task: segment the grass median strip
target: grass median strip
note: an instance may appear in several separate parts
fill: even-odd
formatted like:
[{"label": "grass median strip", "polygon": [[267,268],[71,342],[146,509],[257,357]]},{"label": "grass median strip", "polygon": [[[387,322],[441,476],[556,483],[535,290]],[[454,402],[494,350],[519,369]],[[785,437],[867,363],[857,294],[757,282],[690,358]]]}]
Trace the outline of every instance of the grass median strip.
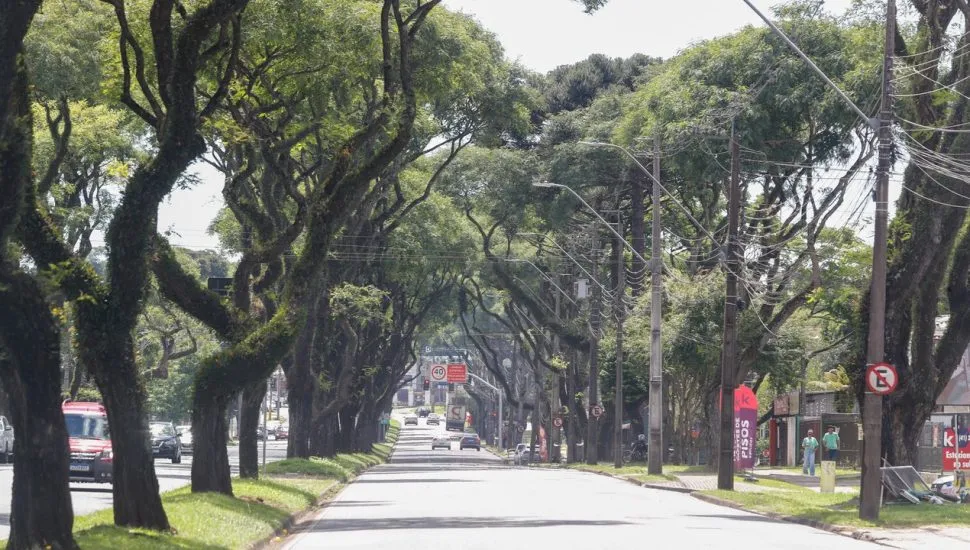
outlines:
[{"label": "grass median strip", "polygon": [[113,513],[110,509],[75,518],[76,539],[80,547],[86,550],[148,549],[227,549],[244,548],[271,535],[284,524],[289,517],[312,506],[321,494],[334,487],[336,480],[317,478],[287,479],[270,478],[259,480],[233,479],[234,497],[213,493],[192,493],[188,487],[164,493],[162,499],[174,533],[161,533],[139,529],[129,529],[113,525]]},{"label": "grass median strip", "polygon": [[[113,524],[113,511],[108,509],[75,518],[74,527],[76,539],[80,547],[86,550],[170,550],[179,549],[202,550],[231,550],[247,548],[279,531],[293,515],[311,508],[321,496],[338,488],[363,470],[386,461],[390,454],[391,445],[376,444],[372,453],[342,454],[332,458],[289,459],[268,464],[263,480],[233,479],[233,496],[211,493],[192,493],[188,486],[162,494],[162,501],[173,530],[169,533],[119,527]],[[388,440],[392,443],[396,440],[398,428],[392,424]]]}]

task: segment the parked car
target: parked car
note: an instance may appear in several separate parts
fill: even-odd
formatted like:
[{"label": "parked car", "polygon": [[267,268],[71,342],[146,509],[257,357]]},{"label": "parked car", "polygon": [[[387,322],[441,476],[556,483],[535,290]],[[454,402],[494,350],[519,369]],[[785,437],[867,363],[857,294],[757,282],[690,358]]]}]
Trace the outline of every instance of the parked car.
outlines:
[{"label": "parked car", "polygon": [[480,452],[481,446],[480,438],[477,434],[471,433],[467,433],[461,436],[459,447],[461,451],[467,448],[473,448]]},{"label": "parked car", "polygon": [[440,425],[440,419],[438,415],[434,413],[432,413],[427,416],[426,423],[426,425]]},{"label": "parked car", "polygon": [[288,425],[279,424],[275,431],[275,440],[284,440],[288,439]]},{"label": "parked car", "polygon": [[112,483],[113,453],[105,407],[98,402],[65,402],[62,407],[68,434],[70,455],[69,476],[70,481],[85,482]]},{"label": "parked car", "polygon": [[527,464],[541,461],[539,450],[538,447],[533,455],[530,451],[530,446],[524,443],[520,443],[516,445],[513,456],[513,460],[516,465]]},{"label": "parked car", "polygon": [[14,430],[12,425],[5,416],[0,416],[0,463],[10,463],[13,461],[14,441]]},{"label": "parked car", "polygon": [[414,424],[413,425],[417,426],[418,424],[418,416],[413,414],[412,414],[405,416],[404,422],[405,426]]},{"label": "parked car", "polygon": [[451,449],[451,439],[450,435],[440,435],[433,438],[432,443],[432,451],[438,448]]},{"label": "parked car", "polygon": [[173,464],[181,464],[182,448],[178,433],[171,422],[151,422],[149,426],[150,427],[153,458],[169,458]]},{"label": "parked car", "polygon": [[192,454],[193,450],[193,442],[191,426],[189,425],[176,426],[176,431],[180,434],[180,438],[183,454]]}]

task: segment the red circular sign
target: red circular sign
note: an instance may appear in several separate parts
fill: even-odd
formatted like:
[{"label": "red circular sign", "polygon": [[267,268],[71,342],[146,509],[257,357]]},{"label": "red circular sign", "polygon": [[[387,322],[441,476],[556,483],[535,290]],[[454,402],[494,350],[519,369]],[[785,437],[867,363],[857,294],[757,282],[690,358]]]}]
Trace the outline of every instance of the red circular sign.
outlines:
[{"label": "red circular sign", "polygon": [[898,387],[898,374],[894,366],[888,363],[881,362],[867,366],[865,377],[867,387],[870,392],[877,395],[887,395],[892,393]]}]

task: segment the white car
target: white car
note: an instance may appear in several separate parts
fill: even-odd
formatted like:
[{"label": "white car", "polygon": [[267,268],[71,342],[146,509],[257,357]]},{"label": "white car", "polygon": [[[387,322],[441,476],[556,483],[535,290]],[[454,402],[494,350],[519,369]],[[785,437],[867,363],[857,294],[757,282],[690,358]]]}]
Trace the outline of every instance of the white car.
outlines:
[{"label": "white car", "polygon": [[405,426],[414,424],[413,425],[417,426],[418,424],[418,419],[417,415],[411,414],[406,416],[405,417],[404,424]]},{"label": "white car", "polygon": [[432,451],[438,448],[451,449],[451,435],[438,435],[433,438],[432,443]]}]

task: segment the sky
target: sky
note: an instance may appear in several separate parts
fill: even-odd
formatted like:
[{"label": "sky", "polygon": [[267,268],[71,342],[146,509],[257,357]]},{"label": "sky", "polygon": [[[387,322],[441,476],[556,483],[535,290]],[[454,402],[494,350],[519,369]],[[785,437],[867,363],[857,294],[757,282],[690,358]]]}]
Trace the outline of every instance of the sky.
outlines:
[{"label": "sky", "polygon": [[[568,0],[443,0],[446,8],[472,15],[486,28],[496,35],[505,48],[507,56],[538,72],[546,72],[558,66],[579,61],[594,53],[601,53],[613,57],[628,57],[635,53],[668,58],[695,42],[732,33],[746,25],[764,25],[757,15],[741,0],[611,0],[604,8],[592,15],[584,14],[581,4]],[[207,165],[198,162],[193,168],[205,182],[191,189],[174,192],[160,207],[158,226],[159,231],[171,230],[173,243],[192,249],[218,248],[218,239],[206,233],[209,224],[223,204],[221,194],[222,176]],[[835,13],[842,13],[853,0],[826,0],[826,8]],[[775,0],[752,0],[755,5],[767,14],[773,5],[782,3]]]}]

